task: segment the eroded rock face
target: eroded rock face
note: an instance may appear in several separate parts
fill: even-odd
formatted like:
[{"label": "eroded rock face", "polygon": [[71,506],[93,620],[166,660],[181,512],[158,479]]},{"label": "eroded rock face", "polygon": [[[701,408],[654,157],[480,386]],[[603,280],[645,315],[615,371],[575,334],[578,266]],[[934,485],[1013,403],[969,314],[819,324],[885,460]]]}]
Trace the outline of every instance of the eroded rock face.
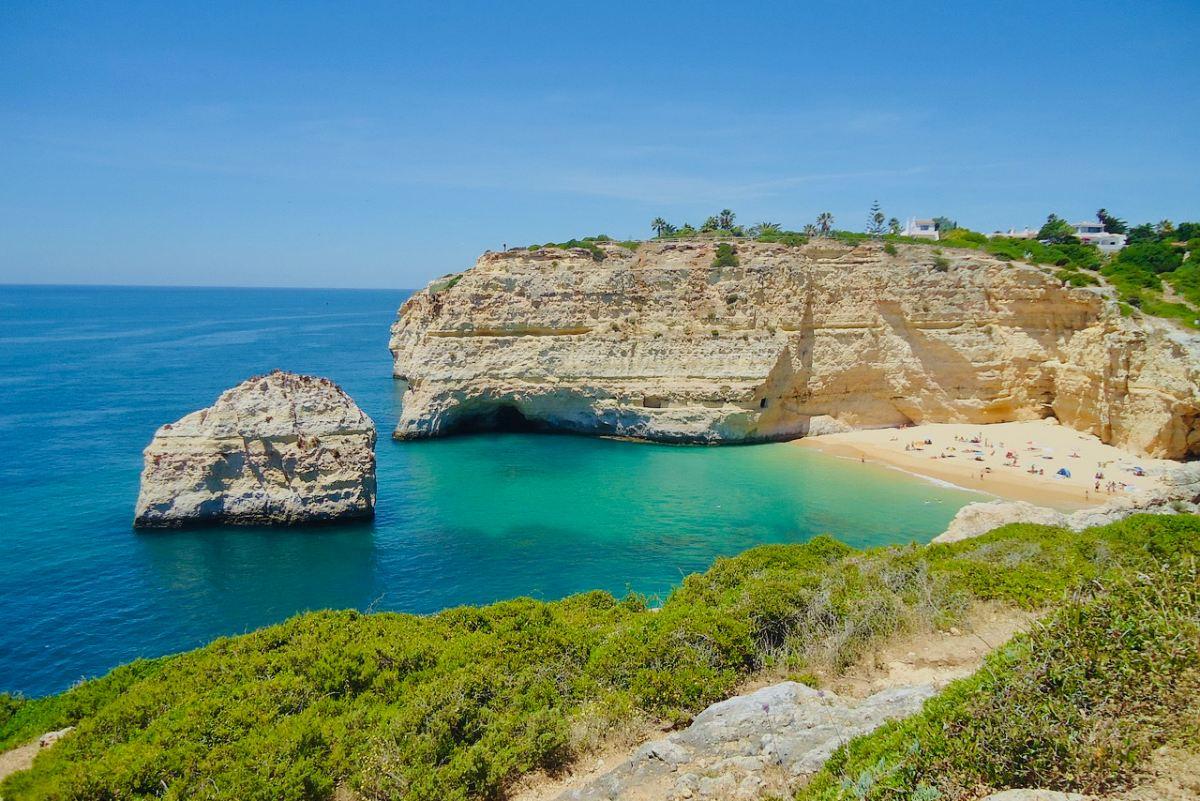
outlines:
[{"label": "eroded rock face", "polygon": [[295,525],[372,517],[376,493],[374,424],[336,384],[326,379],[278,371],[250,379],[223,393],[213,406],[187,415],[175,423],[162,426],[144,452],[144,466],[134,525],[140,528],[157,528],[199,524]]},{"label": "eroded rock face", "polygon": [[930,247],[902,246],[891,256],[878,245],[811,244],[800,248],[761,243],[738,243],[738,266],[714,268],[714,243],[705,241],[644,242],[635,252],[605,244],[606,260],[597,263],[588,251],[548,249],[484,254],[473,269],[416,293],[402,308],[391,337],[395,376],[409,381],[397,438],[433,437],[466,427],[524,424],[573,431],[691,442],[735,442],[784,439],[831,430],[928,422],[990,423],[1055,416],[1069,426],[1097,434],[1104,441],[1150,455],[1177,458],[1200,453],[1200,340],[1154,323],[1125,318],[1094,290],[1066,288],[1044,271],[969,251],[946,250],[937,265]]},{"label": "eroded rock face", "polygon": [[582,787],[561,794],[557,801],[640,801],[688,798],[725,799],[751,799],[788,796],[797,783],[818,770],[838,746],[891,720],[914,715],[934,692],[930,685],[889,689],[858,702],[793,682],[785,682],[710,706],[686,729],[642,746],[624,763]]}]

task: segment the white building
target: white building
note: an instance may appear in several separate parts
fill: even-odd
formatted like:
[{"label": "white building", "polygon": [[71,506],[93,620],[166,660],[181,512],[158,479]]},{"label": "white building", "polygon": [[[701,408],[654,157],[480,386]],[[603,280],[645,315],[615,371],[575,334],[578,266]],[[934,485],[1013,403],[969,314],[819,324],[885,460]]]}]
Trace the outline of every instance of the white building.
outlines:
[{"label": "white building", "polygon": [[1122,234],[1105,233],[1103,224],[1097,221],[1083,221],[1074,224],[1076,235],[1084,244],[1095,245],[1101,252],[1110,253],[1121,250],[1126,245],[1126,236]]},{"label": "white building", "polygon": [[1026,228],[1019,230],[1011,228],[1006,232],[1000,231],[995,231],[988,235],[991,238],[1000,237],[1031,240],[1036,239],[1038,231],[1032,229]]},{"label": "white building", "polygon": [[939,235],[935,224],[932,219],[922,219],[910,218],[902,233],[903,236],[918,238],[925,238],[933,240],[939,240]]}]

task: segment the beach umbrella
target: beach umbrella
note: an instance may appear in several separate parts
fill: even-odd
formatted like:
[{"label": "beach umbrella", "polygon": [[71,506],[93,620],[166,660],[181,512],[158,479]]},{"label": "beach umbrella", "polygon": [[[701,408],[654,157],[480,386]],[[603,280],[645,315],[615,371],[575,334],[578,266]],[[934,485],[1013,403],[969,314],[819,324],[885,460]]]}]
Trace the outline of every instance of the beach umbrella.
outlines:
[{"label": "beach umbrella", "polygon": [[1057,475],[1065,477],[1071,477],[1071,473],[1066,467],[1062,467],[1057,471]]}]

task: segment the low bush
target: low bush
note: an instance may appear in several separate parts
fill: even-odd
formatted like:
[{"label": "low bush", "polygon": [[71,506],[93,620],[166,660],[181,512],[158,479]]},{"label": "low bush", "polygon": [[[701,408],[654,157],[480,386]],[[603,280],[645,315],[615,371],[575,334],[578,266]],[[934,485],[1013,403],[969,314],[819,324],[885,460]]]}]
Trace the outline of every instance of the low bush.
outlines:
[{"label": "low bush", "polygon": [[687,577],[656,613],[638,595],[619,600],[599,591],[548,603],[523,598],[480,608],[462,607],[424,617],[390,613],[316,612],[177,656],[127,666],[54,697],[26,701],[6,697],[0,705],[0,735],[11,745],[73,723],[77,730],[0,787],[4,799],[125,798],[329,799],[340,785],[371,799],[496,798],[518,777],[538,769],[556,770],[600,736],[631,718],[682,723],[759,670],[837,671],[897,632],[948,626],[977,598],[1036,608],[1054,605],[1079,587],[1116,578],[1194,553],[1200,538],[1200,520],[1191,516],[1141,517],[1080,533],[1042,526],[1013,525],[958,544],[856,550],[825,536],[804,544],[763,546],[715,563],[707,572]]},{"label": "low bush", "polygon": [[989,790],[1032,787],[1093,794],[1125,789],[1152,750],[1192,725],[1200,710],[1200,589],[1194,559],[1173,559],[1146,574],[1128,575],[1088,584],[1051,620],[993,654],[974,676],[956,683],[927,703],[921,713],[853,741],[836,753],[796,799],[852,801],[978,797]]},{"label": "low bush", "polygon": [[[603,249],[598,246],[598,242],[610,242],[611,238],[606,235],[599,235],[580,239],[571,239],[561,243],[548,242],[540,247],[546,248],[563,249],[583,249],[589,251],[594,261],[601,262],[605,260],[606,255]],[[530,248],[535,249],[536,245]]]},{"label": "low bush", "polygon": [[729,243],[722,242],[717,245],[712,267],[717,268],[738,266],[739,262],[736,253],[736,247]]},{"label": "low bush", "polygon": [[1062,269],[1055,272],[1055,277],[1065,284],[1076,287],[1092,286],[1099,285],[1100,281],[1095,275],[1073,269]]}]

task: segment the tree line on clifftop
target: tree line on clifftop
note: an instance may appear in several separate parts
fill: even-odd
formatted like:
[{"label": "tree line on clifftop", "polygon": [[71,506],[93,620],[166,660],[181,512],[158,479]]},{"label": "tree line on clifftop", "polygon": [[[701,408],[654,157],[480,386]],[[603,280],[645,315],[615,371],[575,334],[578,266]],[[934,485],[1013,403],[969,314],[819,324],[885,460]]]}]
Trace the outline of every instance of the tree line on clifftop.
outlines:
[{"label": "tree line on clifftop", "polygon": [[[836,229],[834,215],[826,210],[799,230],[788,230],[779,222],[764,221],[748,226],[739,225],[735,211],[725,208],[707,218],[698,228],[686,222],[676,225],[659,216],[649,224],[657,239],[713,238],[728,243],[714,257],[713,267],[738,265],[736,242],[742,240],[797,246],[822,240],[856,244],[869,240],[883,241],[886,253],[897,254],[896,244],[910,244],[933,248],[933,268],[944,271],[950,268],[950,261],[943,257],[943,249],[975,249],[1005,261],[1024,262],[1048,268],[1063,284],[1078,287],[1111,285],[1124,315],[1146,314],[1174,320],[1185,327],[1200,328],[1200,222],[1174,223],[1168,220],[1131,226],[1102,207],[1095,216],[1105,232],[1127,236],[1127,246],[1115,253],[1103,253],[1096,246],[1079,241],[1073,226],[1053,212],[1032,238],[996,234],[991,236],[962,227],[952,218],[943,215],[932,218],[939,240],[903,236],[900,220],[886,215],[877,200],[870,208],[864,232]],[[606,260],[605,243],[636,251],[639,240],[618,241],[602,234],[529,246],[530,251],[546,248],[587,250],[597,263]]]}]

